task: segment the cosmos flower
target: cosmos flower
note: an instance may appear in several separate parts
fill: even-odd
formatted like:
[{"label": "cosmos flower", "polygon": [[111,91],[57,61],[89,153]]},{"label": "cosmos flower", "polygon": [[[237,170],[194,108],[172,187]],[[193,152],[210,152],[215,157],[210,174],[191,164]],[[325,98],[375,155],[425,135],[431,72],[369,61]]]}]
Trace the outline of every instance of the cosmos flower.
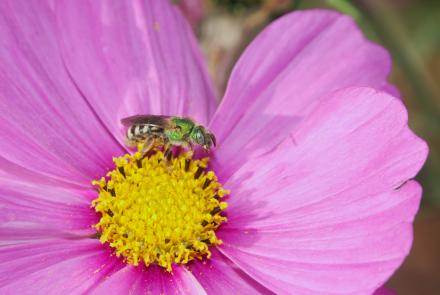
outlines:
[{"label": "cosmos flower", "polygon": [[[253,294],[257,293],[302,294],[371,294],[387,280],[408,254],[412,241],[412,223],[420,202],[421,187],[413,178],[421,168],[427,156],[427,145],[407,127],[407,112],[395,89],[386,81],[390,68],[390,58],[384,49],[366,40],[350,18],[331,11],[300,11],[283,16],[259,34],[242,55],[232,73],[222,103],[217,107],[202,58],[191,30],[179,11],[167,1],[63,1],[12,0],[0,2],[0,207],[0,294],[125,294],[166,293]],[[203,160],[193,160],[182,154],[167,166],[152,156],[137,164],[136,154],[128,156],[120,119],[134,114],[157,114],[192,117],[216,134],[218,146]],[[177,245],[189,259],[173,257],[159,240],[148,254],[149,246],[139,240],[123,242],[152,221],[155,231],[145,231],[146,240],[168,235],[173,244],[178,234],[214,224],[206,241],[196,237],[189,243]],[[191,224],[185,220],[201,215],[197,201],[178,212],[172,198],[183,207],[181,193],[192,197],[205,189],[228,196],[210,196],[209,203],[218,202],[215,212],[201,214],[208,222]],[[157,198],[149,203],[130,203],[131,208],[142,208],[114,221],[116,206],[107,200],[143,201],[133,198],[140,189]],[[97,233],[97,223],[120,227],[109,238],[104,231]],[[163,265],[157,261],[146,267],[143,261],[153,261],[162,256]],[[145,221],[144,212],[156,215]],[[96,180],[100,191],[91,183]]]}]

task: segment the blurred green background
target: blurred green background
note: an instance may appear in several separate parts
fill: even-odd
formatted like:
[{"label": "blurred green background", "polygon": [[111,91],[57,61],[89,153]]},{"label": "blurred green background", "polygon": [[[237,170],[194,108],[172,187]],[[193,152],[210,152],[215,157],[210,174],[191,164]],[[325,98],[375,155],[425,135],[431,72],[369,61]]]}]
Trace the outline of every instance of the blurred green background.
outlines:
[{"label": "blurred green background", "polygon": [[400,89],[404,102],[409,110],[409,125],[416,133],[427,141],[430,147],[430,153],[427,163],[417,178],[422,184],[424,192],[421,210],[416,218],[414,244],[410,255],[403,265],[386,285],[399,294],[440,294],[440,113],[440,0],[367,0],[359,1],[337,0],[306,0],[302,1],[286,0],[186,0],[179,3],[191,22],[202,46],[219,99],[224,91],[230,71],[242,51],[258,32],[274,19],[288,12],[300,9],[319,8],[335,9],[353,16],[368,38],[381,44],[389,50],[393,59],[393,71],[389,80]]}]

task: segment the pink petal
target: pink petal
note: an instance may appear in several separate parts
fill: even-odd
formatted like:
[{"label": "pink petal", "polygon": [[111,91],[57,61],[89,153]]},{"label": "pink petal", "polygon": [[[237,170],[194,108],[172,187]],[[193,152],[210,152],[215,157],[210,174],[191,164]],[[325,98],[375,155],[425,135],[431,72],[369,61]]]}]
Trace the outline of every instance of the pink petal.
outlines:
[{"label": "pink petal", "polygon": [[9,246],[0,248],[0,294],[84,294],[108,275],[118,270],[122,265],[118,260],[109,256],[110,252],[101,245],[98,240],[86,239],[82,240],[56,240],[30,244]]},{"label": "pink petal", "polygon": [[[341,222],[330,221],[328,225],[318,223],[305,225],[290,221],[290,230],[285,223],[278,231],[275,225],[271,228],[257,229],[251,225],[240,229],[226,229],[221,236],[225,242],[220,250],[248,274],[268,288],[276,293],[282,293],[288,290],[296,294],[323,293],[330,289],[332,294],[371,294],[378,286],[383,284],[400,265],[409,252],[412,241],[412,220],[418,208],[421,192],[417,183],[409,182],[398,191],[365,197],[374,200],[370,206],[366,205],[353,214],[352,219],[348,220],[341,214]],[[377,209],[373,205],[379,200],[386,204]],[[310,209],[310,214],[319,216],[319,211]],[[325,223],[328,212],[323,211],[323,223]],[[344,211],[343,207],[335,207],[334,211]],[[360,210],[367,210],[367,214]]]},{"label": "pink petal", "polygon": [[44,185],[48,185],[66,188],[72,188],[77,189],[84,188],[84,184],[78,184],[70,182],[69,179],[59,179],[51,177],[44,175],[39,172],[31,170],[28,168],[21,166],[6,159],[0,156],[0,183],[6,183],[10,181],[15,181],[28,182],[34,184]]},{"label": "pink petal", "polygon": [[202,58],[191,30],[177,7],[170,5],[169,1],[143,0],[112,2],[104,1],[57,1],[57,14],[61,44],[66,65],[81,92],[85,95],[93,108],[112,133],[118,134],[121,143],[124,135],[120,132],[120,119],[126,116],[140,114],[190,115],[200,122],[207,123],[215,109],[215,100]]},{"label": "pink petal", "polygon": [[270,291],[262,286],[256,281],[250,277],[215,249],[212,249],[212,257],[205,261],[192,263],[189,268],[194,276],[205,289],[208,294],[273,294]]},{"label": "pink petal", "polygon": [[97,217],[94,211],[90,207],[91,198],[93,193],[87,191],[67,189],[39,184],[34,184],[8,179],[8,182],[4,182],[0,187],[0,244],[12,244],[26,240],[46,239],[55,237],[72,239],[87,236],[91,236],[97,232],[90,227],[98,222]]},{"label": "pink petal", "polygon": [[334,295],[347,292],[360,293],[371,293],[386,280],[401,263],[409,251],[412,240],[412,221],[419,205],[421,190],[416,182],[407,180],[415,176],[425,161],[428,147],[408,129],[406,111],[400,100],[368,88],[354,88],[340,91],[325,98],[315,110],[287,140],[271,153],[249,161],[234,174],[224,186],[233,192],[228,201],[228,223],[220,228],[219,236],[224,242],[221,251],[246,272],[265,286],[275,292],[311,293],[331,291]]},{"label": "pink petal", "polygon": [[192,274],[182,267],[175,267],[171,275],[159,267],[151,266],[146,269],[142,267],[136,267],[128,265],[107,277],[99,284],[95,286],[91,293],[95,295],[128,294],[187,294],[206,294],[204,290],[195,279]]},{"label": "pink petal", "polygon": [[[331,11],[314,10],[295,12],[280,18],[263,31],[246,50],[235,67],[229,81],[225,96],[210,125],[217,137],[219,145],[215,155],[222,164],[217,170],[226,179],[229,173],[241,165],[246,159],[269,151],[286,138],[287,134],[297,128],[302,121],[316,106],[325,94],[335,90],[352,86],[370,86],[378,88],[386,87],[386,79],[390,70],[390,59],[388,53],[382,48],[366,40],[351,18]],[[248,156],[239,158],[235,157],[237,151]]]},{"label": "pink petal", "polygon": [[[320,204],[331,195],[335,195],[349,188],[363,191],[367,188],[369,193],[381,192],[398,187],[405,181],[415,176],[425,161],[427,154],[427,146],[408,129],[406,111],[400,100],[381,92],[367,88],[351,88],[326,96],[310,117],[303,122],[298,130],[290,136],[272,152],[258,158],[250,160],[237,171],[232,176],[225,185],[234,192],[234,196],[242,193],[246,198],[235,197],[230,199],[229,213],[236,209],[243,210],[249,206],[249,200],[260,201],[271,193],[271,199],[262,209],[266,210],[268,205],[275,210],[290,210],[294,208],[301,208],[312,203]],[[292,187],[297,193],[294,204],[285,207],[284,201],[292,195]],[[236,217],[248,223],[246,214],[237,211]],[[312,200],[308,193],[316,193],[316,197]],[[231,224],[237,224],[238,220],[232,220],[230,215]],[[251,194],[248,190],[256,190]],[[249,210],[246,210],[250,214],[255,214]]]},{"label": "pink petal", "polygon": [[90,180],[102,175],[111,164],[111,156],[119,154],[124,150],[106,128],[95,114],[89,103],[78,90],[66,71],[56,39],[55,14],[45,1],[17,1],[0,1],[0,55],[2,59],[0,66],[0,118],[0,156],[10,162],[38,173],[60,179],[67,179],[73,183],[89,186]]},{"label": "pink petal", "polygon": [[399,89],[395,86],[391,84],[385,84],[381,89],[386,92],[392,95],[392,96],[400,98],[401,97]]}]

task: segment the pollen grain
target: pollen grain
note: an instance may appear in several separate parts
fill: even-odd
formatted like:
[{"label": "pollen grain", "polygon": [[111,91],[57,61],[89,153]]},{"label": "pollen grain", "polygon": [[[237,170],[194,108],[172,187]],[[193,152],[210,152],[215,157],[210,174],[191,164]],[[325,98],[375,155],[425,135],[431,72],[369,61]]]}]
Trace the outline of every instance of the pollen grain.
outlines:
[{"label": "pollen grain", "polygon": [[220,201],[229,192],[222,188],[213,171],[207,171],[208,158],[200,159],[193,159],[189,153],[182,153],[168,160],[163,152],[159,151],[148,157],[142,157],[139,151],[132,155],[128,154],[113,159],[116,167],[104,177],[92,183],[98,187],[99,197],[92,201],[92,206],[101,216],[99,222],[94,226],[99,233],[101,243],[108,243],[118,257],[122,257],[129,264],[138,265],[143,262],[147,267],[154,264],[159,265],[171,273],[173,264],[184,264],[195,259],[209,258],[211,254],[209,247],[220,245],[221,241],[216,235],[216,230],[226,219],[222,214],[228,203]]}]

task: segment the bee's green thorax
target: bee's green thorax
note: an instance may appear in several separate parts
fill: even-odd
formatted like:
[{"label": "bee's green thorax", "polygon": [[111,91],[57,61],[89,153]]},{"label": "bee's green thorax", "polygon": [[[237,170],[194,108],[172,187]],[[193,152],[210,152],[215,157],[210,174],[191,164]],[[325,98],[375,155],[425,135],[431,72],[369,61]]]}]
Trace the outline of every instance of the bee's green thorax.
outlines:
[{"label": "bee's green thorax", "polygon": [[195,124],[192,120],[185,118],[176,117],[171,119],[172,121],[178,128],[174,130],[169,130],[165,131],[166,134],[169,139],[169,140],[177,142],[180,141],[184,140],[189,137],[192,131]]}]

